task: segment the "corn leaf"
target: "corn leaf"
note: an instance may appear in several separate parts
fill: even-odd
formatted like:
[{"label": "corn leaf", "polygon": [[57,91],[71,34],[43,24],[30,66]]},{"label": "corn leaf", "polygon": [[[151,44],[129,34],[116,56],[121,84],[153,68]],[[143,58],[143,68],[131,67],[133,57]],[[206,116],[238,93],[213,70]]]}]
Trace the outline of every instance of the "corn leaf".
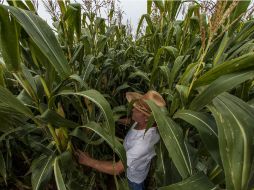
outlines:
[{"label": "corn leaf", "polygon": [[226,182],[226,188],[232,190],[246,190],[250,176],[251,172],[252,164],[254,156],[254,138],[253,140],[254,129],[253,125],[254,121],[254,110],[246,103],[240,99],[234,96],[227,93],[223,93],[217,97],[213,101],[214,107],[211,107],[211,110],[215,118],[218,127],[218,131],[220,151],[222,161],[225,174]]},{"label": "corn leaf", "polygon": [[48,109],[41,115],[41,117],[40,118],[48,122],[53,125],[53,126],[58,128],[61,127],[69,128],[73,128],[78,126],[78,124],[69,120],[64,118],[56,112],[52,110]]},{"label": "corn leaf", "polygon": [[5,104],[19,112],[22,113],[27,116],[31,118],[33,117],[33,114],[29,108],[28,108],[19,100],[7,89],[1,86],[0,87],[0,101]]},{"label": "corn leaf", "polygon": [[0,50],[5,63],[8,70],[12,72],[17,72],[21,70],[21,64],[20,55],[19,44],[18,33],[17,24],[14,19],[14,18],[10,16],[8,12],[4,7],[3,5],[0,5]]},{"label": "corn leaf", "polygon": [[192,165],[188,150],[185,142],[184,139],[182,130],[179,125],[176,124],[172,119],[165,115],[165,113],[157,106],[156,106],[154,102],[150,101],[146,101],[152,111],[152,113],[156,122],[162,139],[169,153],[169,155],[172,159],[175,165],[183,179],[187,178],[187,177],[191,176],[192,172]]},{"label": "corn leaf", "polygon": [[241,72],[224,75],[220,77],[216,80],[214,81],[204,90],[197,96],[194,99],[191,103],[190,105],[190,109],[196,110],[200,110],[201,109],[212,101],[212,99],[223,92],[224,92],[233,88],[246,81],[254,78],[254,71],[243,71],[245,72]]},{"label": "corn leaf", "polygon": [[[62,91],[57,95],[55,96],[64,95],[75,95],[84,97],[88,99],[94,103],[100,108],[103,113],[104,114],[107,125],[107,131],[111,133],[113,137],[115,134],[115,125],[113,115],[113,113],[109,104],[105,98],[99,92],[95,90],[86,90],[88,91],[76,92]],[[53,100],[52,98],[51,103]]]},{"label": "corn leaf", "polygon": [[174,116],[174,118],[179,118],[184,120],[192,125],[198,130],[200,137],[202,141],[213,158],[216,162],[222,166],[221,161],[219,150],[218,139],[216,124],[212,118],[205,114],[200,112],[197,112],[189,110],[181,110],[177,112],[176,112]]},{"label": "corn leaf", "polygon": [[46,186],[50,179],[52,175],[53,170],[54,156],[52,155],[50,156],[43,156],[33,161],[32,165],[31,166],[32,176],[31,181],[32,179],[32,184],[33,190],[41,190],[45,189]]},{"label": "corn leaf", "polygon": [[58,160],[58,158],[56,158],[54,162],[54,171],[55,179],[57,187],[58,190],[66,190],[65,184],[63,178],[59,165]]},{"label": "corn leaf", "polygon": [[[123,146],[118,140],[114,139],[112,139],[111,134],[107,133],[104,129],[104,128],[99,125],[100,124],[94,122],[90,122],[83,126],[81,126],[75,129],[71,134],[73,136],[75,136],[79,138],[83,138],[79,135],[77,135],[78,128],[87,128],[92,130],[93,131],[106,141],[111,148],[115,151],[126,167],[127,160],[126,159],[126,154]],[[87,140],[85,139],[81,139],[85,141]]]},{"label": "corn leaf", "polygon": [[3,178],[6,184],[7,184],[6,180],[7,178],[7,174],[5,161],[3,155],[1,151],[0,152],[0,174]]},{"label": "corn leaf", "polygon": [[198,173],[178,183],[168,186],[159,188],[159,190],[193,190],[191,189],[200,190],[215,190],[219,188],[216,188],[214,184],[202,173]]},{"label": "corn leaf", "polygon": [[41,51],[48,59],[60,76],[63,79],[67,78],[70,74],[70,69],[67,61],[54,34],[50,28],[45,21],[38,16],[33,13],[32,12],[13,7],[9,7],[3,6],[5,10],[9,10],[10,12],[13,16],[25,30],[35,43]]},{"label": "corn leaf", "polygon": [[219,77],[226,74],[230,74],[231,73],[249,69],[254,69],[254,64],[253,66],[254,58],[254,53],[250,53],[245,55],[244,55],[226,62],[220,64],[210,70],[204,74],[199,78],[195,81],[194,86],[197,87],[204,85],[206,85],[217,79]]}]

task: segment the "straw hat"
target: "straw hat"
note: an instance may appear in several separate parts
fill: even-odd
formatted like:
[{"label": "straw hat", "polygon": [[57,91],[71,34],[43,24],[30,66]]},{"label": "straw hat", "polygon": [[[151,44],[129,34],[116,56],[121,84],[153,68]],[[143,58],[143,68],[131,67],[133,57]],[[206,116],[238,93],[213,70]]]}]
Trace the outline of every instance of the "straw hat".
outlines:
[{"label": "straw hat", "polygon": [[128,92],[126,93],[126,97],[128,102],[134,102],[133,106],[146,115],[149,116],[151,115],[151,110],[145,101],[146,100],[150,100],[154,102],[157,106],[161,107],[165,107],[166,105],[166,103],[162,96],[157,92],[152,90],[149,91],[143,95],[139,93],[135,92]]}]

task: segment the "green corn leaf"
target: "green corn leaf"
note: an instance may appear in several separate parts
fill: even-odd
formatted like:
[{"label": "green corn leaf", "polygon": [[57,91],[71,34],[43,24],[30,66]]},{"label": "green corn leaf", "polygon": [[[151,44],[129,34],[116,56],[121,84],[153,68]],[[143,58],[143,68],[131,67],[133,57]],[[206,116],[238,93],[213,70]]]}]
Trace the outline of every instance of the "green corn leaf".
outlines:
[{"label": "green corn leaf", "polygon": [[159,188],[159,190],[194,190],[217,190],[216,186],[207,178],[205,174],[201,173],[198,173],[178,183],[168,186]]},{"label": "green corn leaf", "polygon": [[175,59],[178,55],[178,49],[175,48],[171,46],[164,46],[160,48],[157,52],[154,59],[154,64],[152,72],[155,72],[156,68],[157,69],[161,56],[164,52],[166,52],[172,57]]},{"label": "green corn leaf", "polygon": [[156,0],[153,0],[153,1],[158,9],[161,11],[159,12],[164,12],[164,2],[159,0],[160,1]]},{"label": "green corn leaf", "polygon": [[2,63],[0,61],[0,86],[6,87],[4,86],[6,86],[4,76],[4,67]]},{"label": "green corn leaf", "polygon": [[5,104],[19,112],[22,113],[27,116],[31,118],[33,117],[33,114],[29,108],[28,108],[19,100],[7,89],[1,86],[0,87],[0,101]]},{"label": "green corn leaf", "polygon": [[70,128],[74,128],[78,126],[78,124],[69,120],[64,118],[60,115],[54,111],[49,109],[47,109],[41,116],[40,118],[48,122],[53,125],[53,126],[58,128],[61,127]]},{"label": "green corn leaf", "polygon": [[57,40],[54,34],[50,28],[45,21],[33,13],[32,12],[13,7],[2,6],[5,10],[9,10],[10,12],[24,29],[32,39],[41,51],[48,59],[60,76],[63,79],[67,78],[70,74],[70,69],[67,61],[62,50],[61,49]]},{"label": "green corn leaf", "polygon": [[7,68],[9,71],[13,72],[17,72],[21,70],[21,64],[20,55],[18,33],[17,24],[14,19],[14,18],[10,16],[8,12],[4,7],[3,5],[0,5],[0,50]]},{"label": "green corn leaf", "polygon": [[156,122],[162,139],[169,153],[169,155],[172,159],[175,165],[183,179],[187,178],[187,177],[191,176],[192,172],[192,165],[191,160],[186,143],[184,140],[182,129],[171,119],[167,116],[165,114],[158,106],[156,106],[154,102],[150,101],[146,101],[152,111],[152,113]]},{"label": "green corn leaf", "polygon": [[251,173],[252,164],[254,157],[254,141],[253,137],[254,131],[253,125],[254,121],[254,110],[246,103],[240,99],[234,96],[227,93],[223,93],[217,97],[213,100],[214,107],[210,108],[216,120],[218,132],[220,151],[222,161],[225,174],[226,184],[226,188],[232,190],[246,190]]},{"label": "green corn leaf", "polygon": [[137,37],[138,36],[141,26],[144,20],[146,20],[146,21],[148,25],[148,27],[152,34],[154,32],[154,28],[153,23],[149,14],[145,14],[143,15],[142,15],[140,20],[139,21],[136,33]]},{"label": "green corn leaf", "polygon": [[219,48],[216,53],[213,63],[214,65],[218,65],[216,64],[220,63],[220,59],[223,54],[224,53],[230,38],[229,39],[228,33],[227,31],[224,35],[224,36],[220,44]]},{"label": "green corn leaf", "polygon": [[[81,126],[75,129],[71,134],[73,136],[77,136],[78,138],[82,137],[78,135],[76,135],[77,133],[78,128],[86,128],[90,129],[96,133],[103,139],[107,142],[110,147],[116,152],[126,167],[127,160],[126,159],[126,153],[122,144],[117,140],[112,138],[111,134],[105,131],[105,129],[99,125],[100,124],[93,122],[91,122],[83,126]],[[85,138],[84,141],[86,141]]]},{"label": "green corn leaf", "polygon": [[57,157],[54,162],[54,171],[55,179],[57,187],[58,190],[67,190],[65,185],[61,171],[59,166],[58,159]]},{"label": "green corn leaf", "polygon": [[223,75],[228,74],[235,72],[238,72],[243,70],[252,69],[254,68],[253,64],[254,60],[254,53],[251,53],[244,55],[226,62],[220,64],[210,70],[204,74],[194,82],[194,87],[200,87],[198,86],[206,85],[217,79],[219,77]]},{"label": "green corn leaf", "polygon": [[176,112],[174,116],[174,118],[179,118],[184,120],[192,125],[198,130],[200,137],[202,141],[213,158],[216,162],[222,166],[221,161],[219,150],[218,139],[216,124],[212,118],[205,114],[200,112],[197,112],[189,110],[181,110],[177,112]]},{"label": "green corn leaf", "polygon": [[36,12],[36,9],[33,1],[31,0],[25,0],[25,2],[30,11]]},{"label": "green corn leaf", "polygon": [[88,91],[77,92],[73,92],[65,91],[61,92],[58,94],[52,99],[51,100],[49,104],[51,108],[53,101],[53,100],[56,96],[63,95],[72,95],[81,96],[88,99],[94,103],[100,108],[104,115],[106,120],[107,126],[107,131],[111,133],[113,137],[115,134],[115,125],[113,115],[113,113],[109,104],[105,98],[99,92],[95,90],[86,90]]},{"label": "green corn leaf", "polygon": [[242,17],[241,18],[241,14],[243,16],[246,12],[251,2],[251,0],[246,0],[244,1],[239,1],[238,4],[234,10],[230,15],[229,18],[231,23],[233,23],[234,21],[234,23],[230,28],[230,32],[233,33],[238,26],[238,25],[242,23],[238,22],[240,21]]},{"label": "green corn leaf", "polygon": [[169,80],[169,86],[170,88],[173,87],[173,84],[181,68],[188,59],[189,57],[189,55],[185,56],[178,56],[175,60],[173,67],[170,73]]},{"label": "green corn leaf", "polygon": [[147,0],[147,14],[151,14],[152,2],[152,0]]},{"label": "green corn leaf", "polygon": [[43,156],[33,161],[32,165],[31,166],[32,176],[31,178],[32,182],[32,186],[33,190],[41,190],[45,189],[46,186],[51,178],[53,170],[54,156],[52,155],[50,156]]},{"label": "green corn leaf", "polygon": [[224,75],[220,77],[216,80],[214,81],[204,90],[197,96],[194,99],[191,103],[190,105],[190,109],[196,110],[200,110],[201,109],[212,101],[212,99],[223,92],[224,92],[233,88],[246,81],[254,78],[254,71],[245,71],[243,72],[235,73]]},{"label": "green corn leaf", "polygon": [[7,181],[7,174],[5,161],[3,155],[1,151],[0,152],[0,174],[3,178],[5,182],[5,184],[7,184],[6,179]]},{"label": "green corn leaf", "polygon": [[5,136],[6,138],[7,136],[17,132],[22,131],[29,132],[31,129],[31,131],[35,129],[36,129],[34,125],[24,125],[14,128],[10,129],[0,136],[0,141],[1,141],[5,140]]}]

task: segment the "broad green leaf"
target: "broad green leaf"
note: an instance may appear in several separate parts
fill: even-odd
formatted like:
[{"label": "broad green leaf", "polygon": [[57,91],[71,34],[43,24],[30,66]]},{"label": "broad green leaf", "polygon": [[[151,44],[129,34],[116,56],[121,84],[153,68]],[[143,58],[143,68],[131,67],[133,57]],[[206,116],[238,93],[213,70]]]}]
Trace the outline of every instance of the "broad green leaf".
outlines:
[{"label": "broad green leaf", "polygon": [[93,140],[93,137],[95,136],[89,137],[88,136],[81,128],[77,128],[71,132],[71,136],[73,136],[81,140],[87,144],[92,145],[98,146],[99,145],[104,142],[104,139],[103,138],[99,138],[95,140]]},{"label": "broad green leaf", "polygon": [[58,190],[67,190],[65,186],[65,185],[61,171],[59,165],[58,161],[58,157],[57,157],[54,162],[54,171],[55,179],[57,187]]},{"label": "broad green leaf", "polygon": [[41,115],[41,117],[40,118],[48,122],[53,125],[53,126],[57,128],[61,127],[70,128],[74,128],[78,126],[78,124],[74,122],[64,118],[56,112],[52,110],[48,109]]},{"label": "broad green leaf", "polygon": [[227,93],[223,93],[217,97],[213,100],[214,107],[210,108],[216,120],[218,131],[220,152],[226,179],[226,188],[230,190],[246,190],[251,173],[252,164],[254,157],[254,138],[253,140],[254,129],[253,125],[254,121],[254,110],[246,103],[240,99],[234,96]]},{"label": "broad green leaf", "polygon": [[249,69],[254,69],[253,63],[254,61],[254,53],[250,53],[242,56],[220,64],[215,67],[214,67],[204,74],[194,82],[194,87],[198,87],[204,85],[206,85],[217,79],[219,77],[223,75],[241,71]]},{"label": "broad green leaf", "polygon": [[[74,30],[75,30],[77,38],[77,40],[79,40],[81,35],[81,5],[78,3],[71,3],[67,8],[66,17],[68,25],[68,30],[69,34],[73,36],[73,34]],[[63,3],[58,3],[61,4]],[[71,32],[72,34],[70,34]]]},{"label": "broad green leaf", "polygon": [[189,57],[189,55],[185,56],[178,56],[175,60],[174,64],[169,77],[169,85],[170,89],[172,87],[175,80],[177,76],[177,75],[179,72],[184,63],[186,63],[186,62]]},{"label": "broad green leaf", "polygon": [[251,0],[247,0],[243,1],[239,1],[238,4],[234,10],[230,15],[229,18],[231,23],[233,23],[233,24],[230,28],[230,32],[233,33],[239,24],[242,24],[239,22],[241,19],[241,18],[246,12],[251,2]]},{"label": "broad green leaf", "polygon": [[18,33],[17,24],[14,19],[14,18],[10,16],[8,12],[4,7],[3,5],[0,5],[0,50],[6,66],[9,71],[13,72],[17,72],[21,70],[21,64],[20,55],[19,44]]},{"label": "broad green leaf", "polygon": [[152,0],[147,0],[147,14],[151,14]]},{"label": "broad green leaf", "polygon": [[54,156],[52,155],[50,156],[43,156],[33,161],[31,168],[32,174],[31,181],[32,179],[32,186],[33,190],[43,190],[51,178],[53,170]]},{"label": "broad green leaf", "polygon": [[169,153],[169,155],[172,159],[174,163],[180,174],[184,179],[192,175],[192,167],[191,160],[186,143],[184,140],[183,133],[181,127],[178,125],[161,110],[155,103],[151,101],[147,101],[147,103],[151,109],[153,115],[156,122],[162,139]]},{"label": "broad green leaf", "polygon": [[138,36],[140,29],[142,25],[144,19],[145,19],[148,25],[149,26],[147,26],[152,33],[154,32],[154,28],[153,23],[149,14],[146,14],[142,15],[139,21],[136,33],[136,36]]},{"label": "broad green leaf", "polygon": [[4,76],[4,67],[2,63],[1,62],[0,60],[0,86],[6,87],[4,86],[6,86]]},{"label": "broad green leaf", "polygon": [[159,190],[194,190],[217,190],[216,186],[208,179],[204,173],[198,173],[178,183],[168,186],[159,188]]},{"label": "broad green leaf", "polygon": [[26,3],[25,5],[22,1],[11,0],[7,0],[8,4],[12,6],[26,10],[29,10],[27,6],[26,7]]},{"label": "broad green leaf", "polygon": [[24,122],[29,118],[24,117],[24,114],[22,114],[14,109],[9,107],[2,103],[0,103],[0,124],[1,122],[0,128],[0,132],[6,133],[7,132],[12,129],[17,127],[22,126],[26,123]]},{"label": "broad green leaf", "polygon": [[254,30],[254,24],[253,26],[254,21],[253,20],[249,20],[251,21],[248,21],[245,23],[244,24],[241,31],[236,35],[234,43],[237,44],[239,44],[243,42],[247,39],[253,34]]},{"label": "broad green leaf", "polygon": [[30,132],[28,131],[36,129],[34,125],[29,125],[31,126],[27,125],[23,126],[23,125],[16,128],[11,129],[6,132],[0,136],[0,142],[6,139],[4,138],[7,137],[7,136],[20,131]]},{"label": "broad green leaf", "polygon": [[[96,133],[107,142],[112,149],[116,152],[126,167],[126,153],[122,144],[117,140],[112,138],[111,134],[105,131],[105,129],[98,124],[94,122],[91,122],[83,126],[81,126],[75,129],[71,134],[71,135],[76,136],[75,133],[76,135],[76,130],[78,130],[78,128],[86,128],[90,129]],[[76,137],[80,138],[80,136],[78,136]],[[114,144],[115,142],[115,146]]]},{"label": "broad green leaf", "polygon": [[230,38],[229,39],[228,33],[227,31],[224,35],[224,36],[220,44],[219,48],[216,53],[213,63],[213,65],[218,65],[216,64],[220,63],[220,59],[224,52],[226,48]]},{"label": "broad green leaf", "polygon": [[31,0],[25,0],[25,2],[28,7],[30,11],[36,12],[36,10],[34,2]]},{"label": "broad green leaf", "polygon": [[189,110],[181,110],[177,112],[176,112],[174,116],[174,118],[179,118],[184,120],[192,125],[198,130],[200,137],[202,141],[213,158],[218,164],[222,165],[219,151],[218,138],[216,124],[213,119],[206,114]]},{"label": "broad green leaf", "polygon": [[254,77],[254,71],[243,71],[245,72],[241,72],[229,74],[224,75],[220,77],[211,83],[210,84],[206,89],[202,91],[199,95],[194,98],[190,105],[190,109],[196,110],[200,110],[205,106],[211,102],[213,98],[214,98],[221,93],[236,87],[237,86],[247,80],[253,79]]},{"label": "broad green leaf", "polygon": [[174,48],[176,47],[168,46],[164,46],[159,49],[158,50],[155,56],[154,61],[152,73],[154,73],[157,68],[158,67],[161,56],[164,52],[166,52],[172,57],[175,59],[178,55],[178,49]]},{"label": "broad green leaf", "polygon": [[111,133],[112,136],[116,135],[115,134],[115,125],[113,115],[113,113],[109,104],[105,98],[99,92],[95,90],[86,90],[88,91],[77,92],[73,92],[65,91],[61,92],[57,95],[55,96],[64,95],[74,95],[81,96],[88,99],[94,103],[100,108],[103,113],[105,117],[108,129],[107,131]]},{"label": "broad green leaf", "polygon": [[22,113],[27,116],[31,118],[33,117],[33,114],[30,109],[29,109],[19,100],[7,89],[1,86],[0,87],[0,101],[5,104],[19,112]]},{"label": "broad green leaf", "polygon": [[140,78],[145,80],[145,81],[149,82],[150,80],[147,73],[144,72],[140,70],[136,70],[136,71],[131,73],[129,77],[130,78],[135,78],[140,77]]},{"label": "broad green leaf", "polygon": [[60,76],[63,79],[67,78],[70,74],[70,69],[67,61],[54,34],[50,28],[45,21],[38,16],[33,13],[32,12],[13,7],[8,7],[4,6],[4,10],[9,10],[10,12],[24,29],[32,39],[41,51],[48,59]]},{"label": "broad green leaf", "polygon": [[159,12],[164,12],[164,2],[163,1],[153,0],[153,1],[158,9],[161,11]]},{"label": "broad green leaf", "polygon": [[6,179],[7,181],[7,174],[5,161],[3,155],[1,151],[0,152],[0,174],[3,178],[5,182],[5,184],[7,184]]},{"label": "broad green leaf", "polygon": [[180,77],[179,82],[178,80],[178,84],[181,84],[186,86],[189,85],[190,81],[192,78],[197,68],[197,62],[189,64],[184,72]]}]

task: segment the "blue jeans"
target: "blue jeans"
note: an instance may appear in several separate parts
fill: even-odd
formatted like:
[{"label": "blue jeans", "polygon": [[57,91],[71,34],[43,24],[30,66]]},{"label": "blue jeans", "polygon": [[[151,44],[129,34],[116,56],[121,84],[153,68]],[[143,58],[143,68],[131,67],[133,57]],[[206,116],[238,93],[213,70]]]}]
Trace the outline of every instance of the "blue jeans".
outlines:
[{"label": "blue jeans", "polygon": [[132,182],[128,179],[129,188],[132,190],[145,190],[144,185],[144,181],[140,183],[138,183]]}]

